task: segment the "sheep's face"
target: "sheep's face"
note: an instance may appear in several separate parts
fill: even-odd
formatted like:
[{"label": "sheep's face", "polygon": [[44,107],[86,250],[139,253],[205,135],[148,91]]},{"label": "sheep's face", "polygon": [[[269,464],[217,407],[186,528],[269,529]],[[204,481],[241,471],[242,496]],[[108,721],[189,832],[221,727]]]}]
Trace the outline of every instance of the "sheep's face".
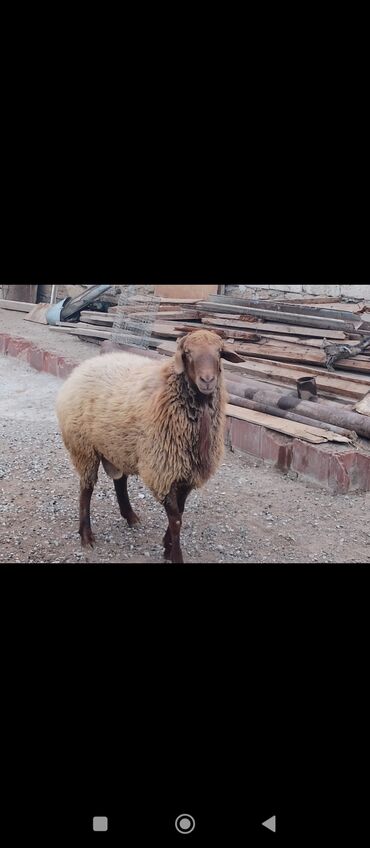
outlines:
[{"label": "sheep's face", "polygon": [[200,393],[207,396],[213,394],[217,386],[222,368],[221,359],[223,358],[241,361],[240,357],[227,349],[223,340],[216,334],[210,331],[201,330],[190,333],[178,341],[178,349],[175,356],[175,370],[176,374],[186,373],[191,382],[196,385]]}]

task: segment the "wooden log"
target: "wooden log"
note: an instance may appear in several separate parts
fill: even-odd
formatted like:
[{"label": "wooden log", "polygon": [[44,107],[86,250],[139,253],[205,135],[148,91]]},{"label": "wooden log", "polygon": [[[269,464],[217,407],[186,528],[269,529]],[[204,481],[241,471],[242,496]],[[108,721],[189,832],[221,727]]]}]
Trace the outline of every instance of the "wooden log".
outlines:
[{"label": "wooden log", "polygon": [[344,409],[342,411],[338,409],[332,410],[326,406],[317,404],[309,401],[304,401],[292,399],[285,397],[280,399],[279,404],[279,408],[286,410],[294,410],[304,415],[308,415],[312,418],[354,431],[359,435],[370,440],[370,419],[356,412],[351,412]]},{"label": "wooden log", "polygon": [[[297,392],[286,387],[279,386],[271,383],[264,383],[260,381],[254,380],[239,379],[234,373],[232,381],[226,374],[226,387],[228,392],[235,395],[261,403],[274,405],[278,406],[281,399],[285,397],[295,401],[299,400]],[[353,412],[353,403],[347,401],[341,402],[334,400],[329,395],[325,397],[316,396],[314,401],[309,402],[324,406],[333,411],[338,410],[340,414],[345,410],[349,412]]]},{"label": "wooden log", "polygon": [[[229,398],[229,402],[234,405],[258,411],[267,414],[310,426],[311,427],[317,426],[316,419],[310,418],[290,411],[282,410],[271,404],[266,404],[230,394]],[[320,428],[343,435],[349,438],[353,438],[351,431],[347,429],[330,424],[325,421],[321,421]]]},{"label": "wooden log", "polygon": [[[265,384],[260,388],[255,391],[250,388],[246,389],[245,393],[245,397],[263,403],[271,403],[279,405],[283,398],[288,398],[293,408],[293,402],[300,400],[296,391],[287,392],[278,387]],[[335,401],[330,396],[324,397],[315,396],[315,400],[307,401],[312,404],[324,406],[333,411],[338,410],[340,414],[345,410],[351,412],[353,411],[353,403]]]},{"label": "wooden log", "polygon": [[[297,389],[268,382],[264,382],[248,378],[241,378],[236,373],[231,374],[225,372],[225,380],[227,391],[241,397],[263,403],[271,404],[277,406],[283,397],[287,397],[296,401],[298,400]],[[341,413],[344,409],[352,413],[355,403],[347,398],[342,400],[339,396],[322,393],[321,396],[317,395],[314,402],[317,405],[326,406],[333,411],[337,410]]]},{"label": "wooden log", "polygon": [[350,444],[350,440],[345,436],[314,426],[308,426],[295,422],[265,414],[254,410],[245,409],[231,404],[227,404],[226,409],[226,414],[232,417],[247,421],[300,439],[317,444],[333,441],[345,444]]}]

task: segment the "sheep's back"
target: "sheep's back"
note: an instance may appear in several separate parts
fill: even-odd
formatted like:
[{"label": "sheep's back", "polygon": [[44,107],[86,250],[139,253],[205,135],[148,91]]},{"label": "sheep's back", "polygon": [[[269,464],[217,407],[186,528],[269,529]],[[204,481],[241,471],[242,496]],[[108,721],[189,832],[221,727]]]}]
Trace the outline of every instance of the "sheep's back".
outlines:
[{"label": "sheep's back", "polygon": [[73,453],[74,446],[78,443],[78,450],[83,449],[84,442],[107,459],[123,473],[136,473],[138,448],[148,403],[161,383],[162,364],[139,356],[122,352],[107,354],[87,360],[75,369],[62,387],[57,400],[57,413],[66,447]]}]

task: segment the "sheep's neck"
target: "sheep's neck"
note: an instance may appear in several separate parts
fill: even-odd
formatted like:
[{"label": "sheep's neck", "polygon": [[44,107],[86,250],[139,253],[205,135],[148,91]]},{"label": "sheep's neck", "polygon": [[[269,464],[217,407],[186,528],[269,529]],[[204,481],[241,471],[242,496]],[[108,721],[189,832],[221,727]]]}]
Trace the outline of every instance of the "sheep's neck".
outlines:
[{"label": "sheep's neck", "polygon": [[203,470],[207,475],[211,467],[211,421],[210,408],[208,404],[204,404],[203,407],[200,419],[199,436],[199,453],[200,465]]},{"label": "sheep's neck", "polygon": [[218,386],[214,393],[208,396],[202,395],[194,384],[190,382],[186,375],[181,375],[178,384],[178,392],[181,403],[185,407],[189,419],[196,422],[201,422],[204,418],[211,426],[211,420],[219,406],[220,390]]},{"label": "sheep's neck", "polygon": [[197,443],[197,447],[199,470],[207,477],[211,469],[212,435],[212,426],[220,411],[221,386],[217,386],[216,390],[212,395],[208,396],[201,395],[197,389],[188,379],[186,375],[182,375],[179,387],[182,401],[186,407],[187,416],[194,424],[194,435]]}]

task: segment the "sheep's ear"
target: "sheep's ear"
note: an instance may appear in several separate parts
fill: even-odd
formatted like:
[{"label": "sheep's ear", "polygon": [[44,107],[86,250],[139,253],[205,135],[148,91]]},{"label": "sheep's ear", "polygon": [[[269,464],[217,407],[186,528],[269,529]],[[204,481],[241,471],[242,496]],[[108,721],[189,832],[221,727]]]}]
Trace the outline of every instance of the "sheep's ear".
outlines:
[{"label": "sheep's ear", "polygon": [[246,360],[230,348],[226,346],[224,346],[221,353],[221,358],[233,362],[243,362]]},{"label": "sheep's ear", "polygon": [[177,350],[175,356],[174,363],[175,373],[179,375],[184,372],[185,368],[183,359],[184,345],[187,338],[187,335],[178,340],[178,345]]}]

